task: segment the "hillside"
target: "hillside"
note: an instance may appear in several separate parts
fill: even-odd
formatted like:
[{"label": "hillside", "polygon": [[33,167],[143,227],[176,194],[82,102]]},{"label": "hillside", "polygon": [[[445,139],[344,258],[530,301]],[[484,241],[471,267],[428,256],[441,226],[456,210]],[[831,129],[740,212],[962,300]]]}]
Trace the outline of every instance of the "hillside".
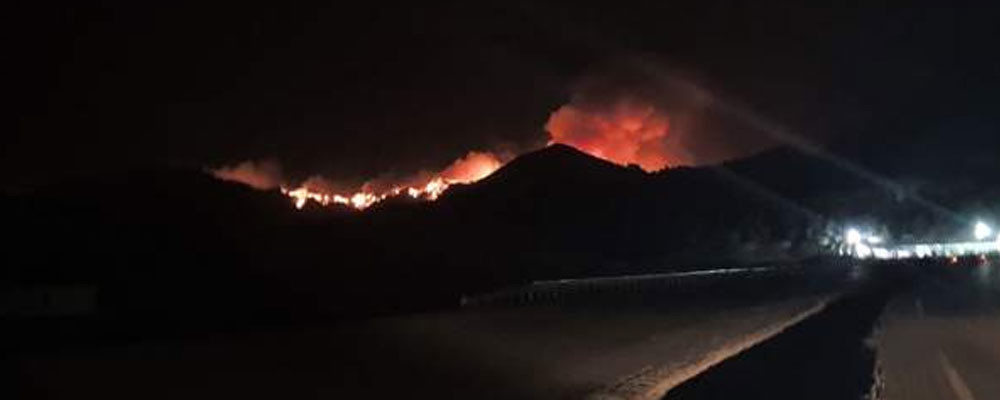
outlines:
[{"label": "hillside", "polygon": [[[707,265],[729,265],[814,256],[839,235],[844,224],[858,221],[892,227],[912,235],[958,231],[965,221],[955,215],[996,212],[997,185],[984,180],[987,175],[918,177],[899,174],[898,163],[877,172],[878,159],[844,163],[840,157],[818,157],[786,148],[773,149],[755,156],[711,167],[674,169],[652,173],[608,163],[566,146],[556,145],[520,156],[484,180],[451,189],[436,202],[391,201],[362,213],[310,207],[299,213],[278,192],[263,192],[216,180],[199,171],[146,170],[90,182],[69,183],[26,195],[8,195],[2,199],[5,235],[12,237],[2,276],[17,286],[71,281],[98,287],[102,316],[157,326],[176,320],[197,320],[210,325],[229,321],[339,318],[451,306],[462,294],[541,279],[657,272]],[[950,157],[955,170],[970,170],[959,165],[969,154]]]}]

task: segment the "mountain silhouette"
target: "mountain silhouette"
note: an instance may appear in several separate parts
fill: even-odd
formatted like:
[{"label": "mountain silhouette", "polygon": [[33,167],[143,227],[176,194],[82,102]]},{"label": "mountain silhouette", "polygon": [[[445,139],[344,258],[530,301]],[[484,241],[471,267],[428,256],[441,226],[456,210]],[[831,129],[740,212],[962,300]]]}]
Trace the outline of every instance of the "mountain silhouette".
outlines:
[{"label": "mountain silhouette", "polygon": [[1000,195],[990,172],[957,174],[946,171],[976,171],[991,150],[982,148],[980,156],[954,154],[938,160],[951,166],[936,176],[910,175],[901,155],[885,160],[777,148],[746,158],[712,166],[675,168],[651,173],[605,161],[564,145],[556,144],[519,156],[487,178],[468,185],[455,185],[435,202],[420,202],[405,198],[384,202],[364,212],[310,205],[299,212],[278,191],[262,191],[215,179],[202,171],[155,168],[53,186],[31,193],[0,196],[9,249],[1,277],[14,285],[81,283],[99,288],[101,316],[129,329],[161,329],[170,324],[187,327],[356,317],[453,306],[462,295],[536,280],[646,273],[816,256],[850,221],[874,221],[904,231],[942,235],[965,228],[960,213],[990,210],[988,200]]}]

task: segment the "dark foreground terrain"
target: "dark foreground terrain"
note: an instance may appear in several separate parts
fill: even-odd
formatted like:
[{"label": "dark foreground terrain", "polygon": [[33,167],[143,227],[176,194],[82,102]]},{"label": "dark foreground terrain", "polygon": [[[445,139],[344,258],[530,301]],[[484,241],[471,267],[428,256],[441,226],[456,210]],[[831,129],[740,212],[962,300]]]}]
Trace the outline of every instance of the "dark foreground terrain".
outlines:
[{"label": "dark foreground terrain", "polygon": [[999,335],[1000,275],[994,263],[971,258],[957,262],[927,261],[816,265],[719,273],[613,280],[537,284],[510,290],[508,300],[448,311],[347,322],[329,326],[224,334],[181,340],[161,340],[22,353],[3,364],[16,398],[356,398],[539,398],[796,399],[858,399],[889,394],[894,398],[935,399],[990,399],[998,394],[993,373],[1000,368]]},{"label": "dark foreground terrain", "polygon": [[20,398],[319,398],[443,397],[448,398],[579,398],[594,394],[650,393],[663,389],[661,382],[678,381],[820,309],[828,300],[866,280],[847,265],[811,265],[711,275],[690,275],[611,284],[581,284],[565,297],[533,296],[534,300],[514,305],[490,305],[429,314],[418,314],[344,323],[333,326],[218,335],[198,339],[138,342],[128,345],[89,347],[23,354],[8,365],[17,377]]}]

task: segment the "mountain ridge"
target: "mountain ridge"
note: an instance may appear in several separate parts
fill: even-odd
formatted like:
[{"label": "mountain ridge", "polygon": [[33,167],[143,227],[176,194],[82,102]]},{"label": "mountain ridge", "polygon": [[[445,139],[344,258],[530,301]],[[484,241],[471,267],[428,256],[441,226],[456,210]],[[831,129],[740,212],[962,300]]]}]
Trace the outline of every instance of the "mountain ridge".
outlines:
[{"label": "mountain ridge", "polygon": [[[650,173],[604,161],[567,146],[554,145],[523,155],[478,183],[455,185],[435,202],[390,201],[359,212],[310,205],[300,212],[278,191],[261,191],[212,178],[201,171],[140,172],[95,185],[65,186],[28,194],[5,194],[0,199],[7,237],[13,237],[2,278],[10,283],[82,282],[99,287],[108,313],[126,318],[179,319],[340,318],[429,309],[452,305],[460,295],[538,280],[663,272],[704,265],[712,267],[801,258],[820,254],[842,234],[842,224],[861,222],[903,231],[941,234],[966,228],[960,221],[928,211],[928,202],[959,212],[1000,213],[988,200],[1000,197],[1000,192],[987,173],[962,179],[925,179],[921,187],[899,183],[912,192],[893,192],[828,159],[789,148],[779,148],[744,159],[706,167],[681,167]],[[852,168],[876,163],[860,160]],[[963,154],[948,158],[961,164]]]}]

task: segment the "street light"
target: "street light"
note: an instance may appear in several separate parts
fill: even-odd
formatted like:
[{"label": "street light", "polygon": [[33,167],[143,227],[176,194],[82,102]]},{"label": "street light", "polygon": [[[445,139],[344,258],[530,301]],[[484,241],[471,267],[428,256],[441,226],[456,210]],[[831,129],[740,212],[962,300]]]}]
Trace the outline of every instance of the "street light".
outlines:
[{"label": "street light", "polygon": [[864,244],[859,243],[855,247],[855,253],[858,258],[864,259],[872,256],[873,252],[872,248]]},{"label": "street light", "polygon": [[992,235],[992,228],[983,222],[980,221],[975,224],[974,230],[974,235],[975,239],[981,241],[986,239]]},{"label": "street light", "polygon": [[860,243],[862,239],[862,235],[856,228],[851,228],[847,230],[845,239],[848,244],[855,245]]}]

